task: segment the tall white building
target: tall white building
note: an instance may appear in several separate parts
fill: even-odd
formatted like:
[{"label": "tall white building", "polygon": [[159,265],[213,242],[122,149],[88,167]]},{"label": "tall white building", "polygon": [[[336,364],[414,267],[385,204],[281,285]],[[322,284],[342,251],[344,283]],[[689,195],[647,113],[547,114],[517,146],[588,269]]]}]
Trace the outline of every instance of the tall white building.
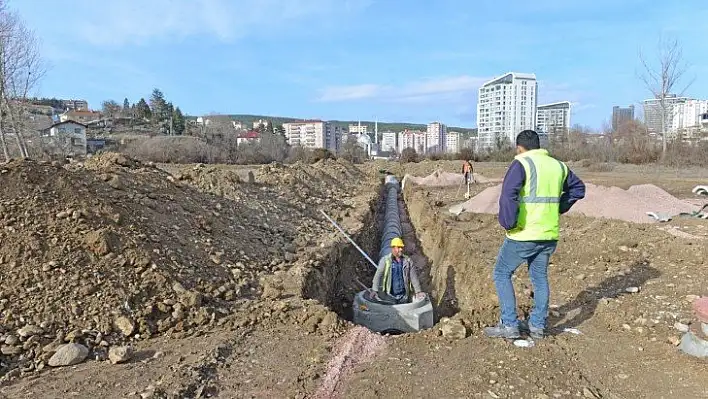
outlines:
[{"label": "tall white building", "polygon": [[461,133],[457,132],[448,132],[446,138],[446,144],[445,148],[447,153],[458,153],[461,148]]},{"label": "tall white building", "polygon": [[[643,101],[644,116],[644,120],[649,134],[661,134],[661,122],[662,108],[660,99],[655,98],[653,99],[647,99]],[[664,100],[666,105],[665,124],[666,130],[670,132],[673,121],[674,108],[673,105],[678,102],[688,100],[688,98],[675,96],[677,95],[670,94]]]},{"label": "tall white building", "polygon": [[397,132],[388,131],[386,132],[382,132],[381,147],[381,151],[386,152],[397,152],[397,146],[396,144]]},{"label": "tall white building", "polygon": [[412,148],[419,154],[425,154],[427,146],[427,133],[419,131],[407,131],[400,132],[398,138],[398,149],[400,153],[407,148]]},{"label": "tall white building", "polygon": [[526,129],[534,129],[536,125],[536,114],[538,85],[535,74],[511,72],[482,84],[478,92],[477,121],[480,148],[489,148],[494,146],[497,139],[508,140],[513,144],[517,134]]},{"label": "tall white building", "polygon": [[672,132],[677,130],[697,128],[700,127],[701,115],[708,112],[708,100],[686,99],[686,100],[678,102],[674,105],[676,109],[673,115],[671,127]]},{"label": "tall white building", "polygon": [[305,148],[324,148],[336,152],[339,150],[341,142],[341,129],[333,124],[325,121],[317,120],[305,120],[298,122],[284,123],[285,136],[289,144],[293,146],[301,146]]},{"label": "tall white building", "polygon": [[563,135],[569,132],[571,125],[571,103],[566,101],[537,106],[536,131],[540,134],[544,135],[551,139],[555,136]]},{"label": "tall white building", "polygon": [[447,127],[445,124],[438,122],[432,122],[427,125],[427,134],[426,153],[440,153],[445,152],[446,139],[447,133]]},{"label": "tall white building", "polygon": [[259,125],[263,125],[264,128],[268,128],[269,126],[269,121],[260,119],[258,120],[253,122],[253,129],[256,130],[261,126]]}]

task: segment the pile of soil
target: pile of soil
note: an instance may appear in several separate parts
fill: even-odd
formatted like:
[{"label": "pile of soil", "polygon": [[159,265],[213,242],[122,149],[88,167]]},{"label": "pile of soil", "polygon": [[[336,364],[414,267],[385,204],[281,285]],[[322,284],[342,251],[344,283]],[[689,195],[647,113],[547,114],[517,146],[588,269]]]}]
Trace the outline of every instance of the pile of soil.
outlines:
[{"label": "pile of soil", "polygon": [[[639,223],[651,223],[655,221],[645,213],[650,212],[665,213],[669,215],[675,215],[682,212],[692,212],[698,208],[691,203],[677,198],[655,185],[647,184],[632,186],[625,190],[615,186],[607,187],[586,183],[586,195],[584,199],[576,203],[568,214],[579,214],[591,217],[613,219]],[[450,211],[457,214],[463,208],[465,212],[498,214],[498,202],[501,191],[501,184],[488,188],[464,203],[453,206]]]},{"label": "pile of soil", "polygon": [[[310,218],[316,211],[308,204],[287,200],[293,196],[304,197],[311,195],[324,204],[345,208],[340,198],[354,194],[345,185],[316,180],[335,172],[308,172],[312,178],[296,188],[242,183],[224,173],[212,180],[208,168],[196,167],[191,172],[175,177],[149,164],[143,164],[116,153],[93,157],[82,164],[63,165],[59,163],[16,161],[0,166],[0,279],[0,349],[3,365],[28,370],[43,368],[60,343],[75,342],[84,345],[98,358],[106,358],[107,347],[130,340],[144,339],[160,334],[183,335],[202,325],[211,324],[243,307],[248,313],[247,301],[261,295],[260,279],[265,276],[290,269],[323,232],[332,232],[328,222]],[[266,169],[258,175],[265,180],[304,173],[302,168],[287,168],[271,177]],[[184,182],[207,188],[201,191]]]},{"label": "pile of soil", "polygon": [[[406,175],[405,180],[422,186],[439,187],[460,185],[464,183],[464,175],[460,173],[452,173],[439,170],[436,171],[425,177],[418,177],[411,175]],[[501,181],[499,179],[490,179],[478,173],[474,173],[475,182],[479,184],[484,184]]]}]

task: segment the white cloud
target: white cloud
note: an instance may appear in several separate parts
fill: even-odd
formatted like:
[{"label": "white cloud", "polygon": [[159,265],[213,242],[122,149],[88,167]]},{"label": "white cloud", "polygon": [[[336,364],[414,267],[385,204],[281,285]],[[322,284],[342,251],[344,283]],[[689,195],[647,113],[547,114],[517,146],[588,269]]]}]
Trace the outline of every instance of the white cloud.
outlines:
[{"label": "white cloud", "polygon": [[321,102],[337,102],[367,100],[375,100],[385,102],[423,103],[442,102],[455,102],[465,98],[469,100],[476,99],[477,90],[481,84],[490,79],[489,77],[478,77],[463,75],[462,76],[431,78],[412,82],[399,86],[391,85],[365,84],[345,86],[330,86],[321,90],[317,99]]},{"label": "white cloud", "polygon": [[[319,17],[332,16],[355,12],[369,5],[372,0],[172,0],[126,0],[111,2],[101,2],[93,0],[77,0],[67,17],[74,19],[73,23],[67,25],[82,36],[82,40],[94,45],[107,45],[140,44],[148,40],[159,38],[179,39],[191,36],[204,35],[215,37],[222,41],[232,41],[255,32],[272,32],[278,29],[298,28],[297,22],[310,17],[316,17],[311,21],[317,21]],[[313,22],[308,22],[308,29]]]}]

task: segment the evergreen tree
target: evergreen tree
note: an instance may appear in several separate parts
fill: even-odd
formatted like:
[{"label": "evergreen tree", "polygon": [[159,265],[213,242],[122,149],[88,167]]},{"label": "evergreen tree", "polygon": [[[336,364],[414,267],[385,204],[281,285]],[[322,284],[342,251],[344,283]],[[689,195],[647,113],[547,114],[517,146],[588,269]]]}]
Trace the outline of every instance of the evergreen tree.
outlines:
[{"label": "evergreen tree", "polygon": [[278,126],[274,128],[274,133],[275,133],[281,136],[285,137],[285,129],[283,125],[281,124],[278,125]]},{"label": "evergreen tree", "polygon": [[144,98],[141,98],[138,103],[137,102],[134,106],[134,110],[135,116],[137,118],[151,118],[152,115],[151,110],[146,101]]},{"label": "evergreen tree", "polygon": [[130,109],[131,108],[129,100],[126,98],[125,97],[123,104],[123,111],[127,113]]},{"label": "evergreen tree", "polygon": [[169,112],[168,105],[164,97],[164,95],[159,89],[155,88],[152,93],[150,100],[150,108],[156,122],[163,122],[169,118]]},{"label": "evergreen tree", "polygon": [[179,107],[176,107],[173,112],[173,123],[172,121],[174,133],[176,135],[180,135],[184,134],[186,127],[186,123],[185,118],[182,112]]}]

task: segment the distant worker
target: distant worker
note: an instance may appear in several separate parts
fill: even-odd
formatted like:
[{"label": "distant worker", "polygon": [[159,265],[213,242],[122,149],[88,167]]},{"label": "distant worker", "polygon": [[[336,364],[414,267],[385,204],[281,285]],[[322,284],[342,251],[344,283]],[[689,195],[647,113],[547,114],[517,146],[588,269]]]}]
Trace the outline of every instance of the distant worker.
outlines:
[{"label": "distant worker", "polygon": [[470,160],[465,160],[467,161],[463,161],[462,174],[463,172],[465,184],[469,184],[474,181],[474,175],[472,161]]},{"label": "distant worker", "polygon": [[404,244],[401,238],[393,238],[391,241],[391,253],[382,258],[379,263],[377,270],[373,279],[372,290],[376,292],[384,292],[393,298],[398,304],[410,302],[413,297],[420,300],[425,298],[425,294],[421,289],[419,280],[414,266],[410,257],[406,256],[403,252]]},{"label": "distant worker", "polygon": [[[547,274],[550,257],[555,252],[559,235],[559,215],[567,212],[573,204],[585,197],[585,184],[562,162],[550,156],[547,150],[541,148],[538,134],[532,130],[523,130],[516,138],[517,155],[510,165],[503,181],[499,204],[498,222],[506,231],[506,237],[499,250],[493,274],[501,314],[499,325],[483,329],[488,337],[514,339],[520,337],[520,329],[536,339],[543,338],[546,326],[550,295]],[[534,306],[527,322],[519,322],[512,277],[517,268],[524,262],[528,264],[530,277],[533,287]]]}]

